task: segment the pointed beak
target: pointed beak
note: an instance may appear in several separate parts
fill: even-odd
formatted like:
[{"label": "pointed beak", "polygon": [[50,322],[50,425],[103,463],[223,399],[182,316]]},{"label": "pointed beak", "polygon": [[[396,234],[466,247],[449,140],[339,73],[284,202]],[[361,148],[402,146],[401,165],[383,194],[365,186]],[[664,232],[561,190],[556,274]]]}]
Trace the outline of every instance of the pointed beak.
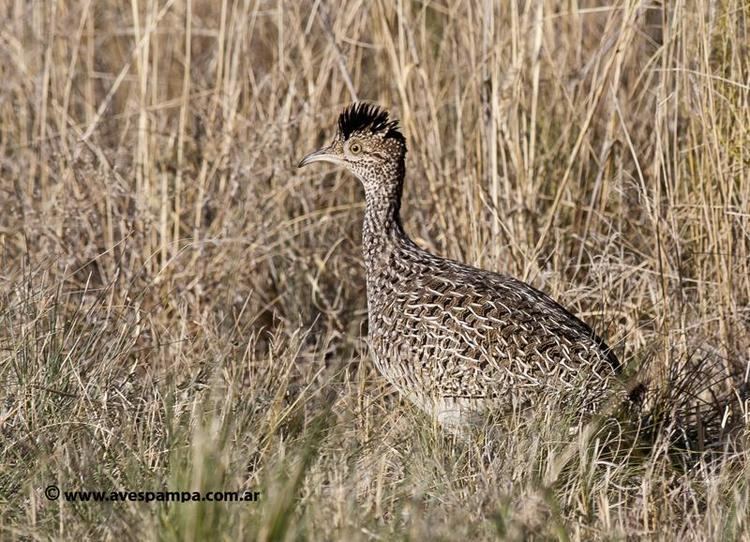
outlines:
[{"label": "pointed beak", "polygon": [[341,163],[341,160],[335,155],[331,153],[331,147],[325,147],[309,154],[302,159],[298,164],[298,168],[301,168],[311,163],[323,161],[321,162]]}]

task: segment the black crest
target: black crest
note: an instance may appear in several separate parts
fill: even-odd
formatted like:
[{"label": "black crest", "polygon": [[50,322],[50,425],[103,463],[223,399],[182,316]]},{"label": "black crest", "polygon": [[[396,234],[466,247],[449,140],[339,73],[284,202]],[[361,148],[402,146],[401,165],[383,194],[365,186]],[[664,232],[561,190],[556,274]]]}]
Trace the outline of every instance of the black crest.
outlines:
[{"label": "black crest", "polygon": [[404,137],[399,130],[398,121],[389,119],[389,113],[376,105],[360,102],[349,106],[343,111],[339,117],[338,123],[339,129],[345,140],[348,139],[353,132],[368,130],[373,133],[385,132],[385,138],[394,138],[404,142]]}]

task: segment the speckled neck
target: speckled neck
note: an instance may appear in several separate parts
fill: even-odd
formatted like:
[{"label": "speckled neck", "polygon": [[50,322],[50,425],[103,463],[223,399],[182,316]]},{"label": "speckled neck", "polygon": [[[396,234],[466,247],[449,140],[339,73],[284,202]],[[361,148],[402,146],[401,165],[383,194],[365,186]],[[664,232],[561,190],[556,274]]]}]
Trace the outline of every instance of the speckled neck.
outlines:
[{"label": "speckled neck", "polygon": [[365,188],[366,198],[366,204],[363,228],[363,251],[368,277],[375,273],[378,269],[387,264],[390,254],[397,245],[406,239],[406,235],[403,229],[400,217],[400,212],[404,175],[404,160],[401,159],[382,170],[371,172],[372,178],[368,175],[363,175],[362,181]]}]

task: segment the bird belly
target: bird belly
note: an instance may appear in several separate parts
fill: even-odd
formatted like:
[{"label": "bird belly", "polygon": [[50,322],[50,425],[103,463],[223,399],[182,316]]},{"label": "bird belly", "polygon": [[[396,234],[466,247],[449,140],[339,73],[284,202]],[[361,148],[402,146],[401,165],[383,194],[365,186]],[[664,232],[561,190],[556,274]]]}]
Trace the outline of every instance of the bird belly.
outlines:
[{"label": "bird belly", "polygon": [[428,360],[423,366],[411,356],[399,351],[390,351],[386,348],[381,348],[381,343],[377,339],[371,342],[370,347],[374,363],[379,373],[405,398],[445,428],[454,433],[462,433],[467,425],[481,422],[486,408],[485,399],[481,397],[444,396],[440,381],[434,373],[436,360]]}]

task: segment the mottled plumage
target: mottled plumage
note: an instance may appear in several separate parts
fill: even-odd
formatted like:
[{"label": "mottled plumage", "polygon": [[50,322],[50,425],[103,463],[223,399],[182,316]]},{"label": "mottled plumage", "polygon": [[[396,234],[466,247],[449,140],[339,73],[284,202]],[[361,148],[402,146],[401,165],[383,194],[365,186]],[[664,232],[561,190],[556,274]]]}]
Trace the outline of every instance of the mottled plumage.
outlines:
[{"label": "mottled plumage", "polygon": [[370,348],[376,367],[403,395],[451,429],[457,429],[477,419],[489,408],[519,410],[542,401],[552,401],[586,415],[595,411],[607,397],[620,366],[618,360],[605,343],[588,326],[548,296],[514,277],[475,268],[431,254],[417,246],[404,232],[399,214],[405,168],[406,144],[396,122],[389,119],[388,113],[373,105],[359,104],[348,107],[339,117],[338,131],[331,145],[305,157],[299,167],[314,161],[327,161],[343,165],[359,178],[365,187],[366,205],[363,229],[363,250],[366,269]]}]

